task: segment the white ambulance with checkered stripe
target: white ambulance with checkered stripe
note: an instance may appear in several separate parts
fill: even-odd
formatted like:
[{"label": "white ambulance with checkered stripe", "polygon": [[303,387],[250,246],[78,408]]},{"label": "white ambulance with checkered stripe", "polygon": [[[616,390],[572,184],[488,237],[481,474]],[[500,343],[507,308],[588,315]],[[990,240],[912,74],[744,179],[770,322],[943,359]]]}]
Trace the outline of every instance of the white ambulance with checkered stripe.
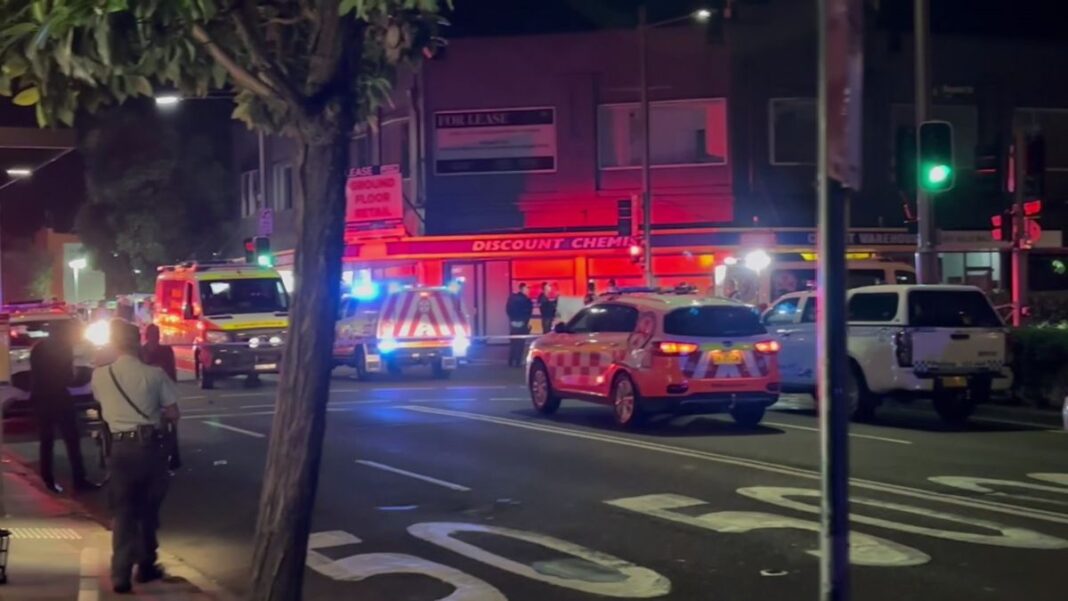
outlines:
[{"label": "white ambulance with checkered stripe", "polygon": [[457,366],[458,360],[465,357],[470,344],[470,326],[457,289],[446,287],[389,287],[385,289],[375,282],[359,282],[342,299],[336,328],[333,354],[336,366],[346,365],[354,369],[358,377],[380,372],[401,373],[406,366],[428,365],[436,378],[447,378]]},{"label": "white ambulance with checkered stripe", "polygon": [[766,408],[776,403],[779,394],[778,343],[767,333],[754,307],[728,299],[699,296],[691,290],[669,291],[659,290],[607,295],[581,310],[565,324],[559,324],[554,331],[535,340],[528,354],[528,382],[534,408],[547,414],[557,411],[564,397],[611,405],[618,425],[629,428],[640,423],[645,416],[656,413],[706,413],[729,412],[738,423],[751,427],[761,422]]},{"label": "white ambulance with checkered stripe", "polygon": [[[847,388],[855,418],[871,418],[883,399],[930,399],[941,418],[952,423],[966,420],[977,405],[994,395],[1007,394],[1012,385],[1012,373],[1007,361],[1007,329],[983,292],[977,287],[956,285],[884,285],[855,288],[848,293],[850,377]],[[784,295],[763,315],[763,322],[781,343],[780,362],[784,392],[815,392],[817,295],[813,291]]]}]

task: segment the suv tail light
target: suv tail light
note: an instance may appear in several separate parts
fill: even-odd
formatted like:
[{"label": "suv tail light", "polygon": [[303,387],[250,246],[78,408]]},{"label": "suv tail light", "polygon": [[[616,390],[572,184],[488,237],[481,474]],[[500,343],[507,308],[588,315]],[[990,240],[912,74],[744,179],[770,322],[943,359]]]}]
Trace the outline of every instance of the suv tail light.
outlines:
[{"label": "suv tail light", "polygon": [[911,330],[903,329],[896,332],[894,336],[894,346],[897,362],[900,367],[910,367],[913,363],[913,343]]},{"label": "suv tail light", "polygon": [[779,352],[781,348],[781,346],[779,342],[775,340],[770,340],[766,341],[762,341],[754,343],[754,347],[757,353],[766,354],[773,354]]},{"label": "suv tail light", "polygon": [[693,343],[664,341],[660,341],[655,347],[655,353],[659,355],[668,356],[673,356],[684,355],[694,353],[699,350],[699,346]]}]

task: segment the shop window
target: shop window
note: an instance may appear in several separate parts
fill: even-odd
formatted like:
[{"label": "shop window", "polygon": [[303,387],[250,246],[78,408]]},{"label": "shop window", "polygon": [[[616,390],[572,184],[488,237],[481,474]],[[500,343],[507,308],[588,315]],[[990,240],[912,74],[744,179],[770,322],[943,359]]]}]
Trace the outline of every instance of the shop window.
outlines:
[{"label": "shop window", "polygon": [[1068,109],[1020,108],[1014,112],[1014,127],[1021,128],[1030,133],[1040,133],[1045,137],[1046,169],[1046,198],[1053,200],[1068,200]]},{"label": "shop window", "polygon": [[241,217],[248,217],[257,214],[258,203],[260,192],[259,170],[252,170],[241,173],[240,187]]},{"label": "shop window", "polygon": [[[727,164],[727,123],[725,98],[652,102],[650,106],[650,162],[654,166],[721,165]],[[643,141],[640,106],[636,103],[600,105],[597,113],[599,166],[603,169],[613,169],[639,167],[642,161]]]},{"label": "shop window", "polygon": [[293,174],[294,173],[292,164],[277,164],[273,166],[273,179],[272,198],[274,209],[278,211],[292,210],[293,206],[294,186]]},{"label": "shop window", "polygon": [[769,100],[769,162],[773,165],[814,165],[816,161],[817,116],[815,98],[774,98]]},{"label": "shop window", "polygon": [[512,261],[512,280],[536,280],[539,286],[541,281],[559,279],[572,279],[574,274],[574,259],[561,259],[521,260]]}]

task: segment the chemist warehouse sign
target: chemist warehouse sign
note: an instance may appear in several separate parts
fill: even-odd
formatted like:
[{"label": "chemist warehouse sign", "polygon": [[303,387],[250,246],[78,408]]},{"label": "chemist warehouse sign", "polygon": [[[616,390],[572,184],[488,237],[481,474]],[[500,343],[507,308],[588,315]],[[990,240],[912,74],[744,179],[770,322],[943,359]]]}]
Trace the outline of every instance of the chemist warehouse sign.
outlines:
[{"label": "chemist warehouse sign", "polygon": [[597,251],[616,251],[627,248],[635,242],[633,238],[625,236],[590,235],[590,236],[501,237],[471,238],[439,240],[416,240],[387,243],[387,254],[392,255],[435,254],[477,254],[486,255],[578,251],[582,252]]}]

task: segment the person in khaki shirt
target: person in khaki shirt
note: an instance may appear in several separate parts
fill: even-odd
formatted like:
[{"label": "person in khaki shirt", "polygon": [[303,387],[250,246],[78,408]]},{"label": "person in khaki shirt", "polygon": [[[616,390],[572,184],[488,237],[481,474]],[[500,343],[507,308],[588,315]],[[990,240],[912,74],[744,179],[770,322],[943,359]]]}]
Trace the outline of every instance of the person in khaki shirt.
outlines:
[{"label": "person in khaki shirt", "polygon": [[94,396],[101,406],[101,412],[112,434],[112,446],[109,464],[110,476],[110,497],[114,518],[111,570],[113,588],[118,594],[132,591],[131,576],[136,562],[138,582],[149,582],[163,577],[163,571],[157,564],[159,513],[168,485],[167,453],[163,444],[162,428],[165,421],[176,422],[179,417],[176,384],[159,368],[146,365],[139,358],[139,332],[135,326],[117,321],[112,323],[111,340],[118,357],[111,364],[94,370],[91,383]]}]

